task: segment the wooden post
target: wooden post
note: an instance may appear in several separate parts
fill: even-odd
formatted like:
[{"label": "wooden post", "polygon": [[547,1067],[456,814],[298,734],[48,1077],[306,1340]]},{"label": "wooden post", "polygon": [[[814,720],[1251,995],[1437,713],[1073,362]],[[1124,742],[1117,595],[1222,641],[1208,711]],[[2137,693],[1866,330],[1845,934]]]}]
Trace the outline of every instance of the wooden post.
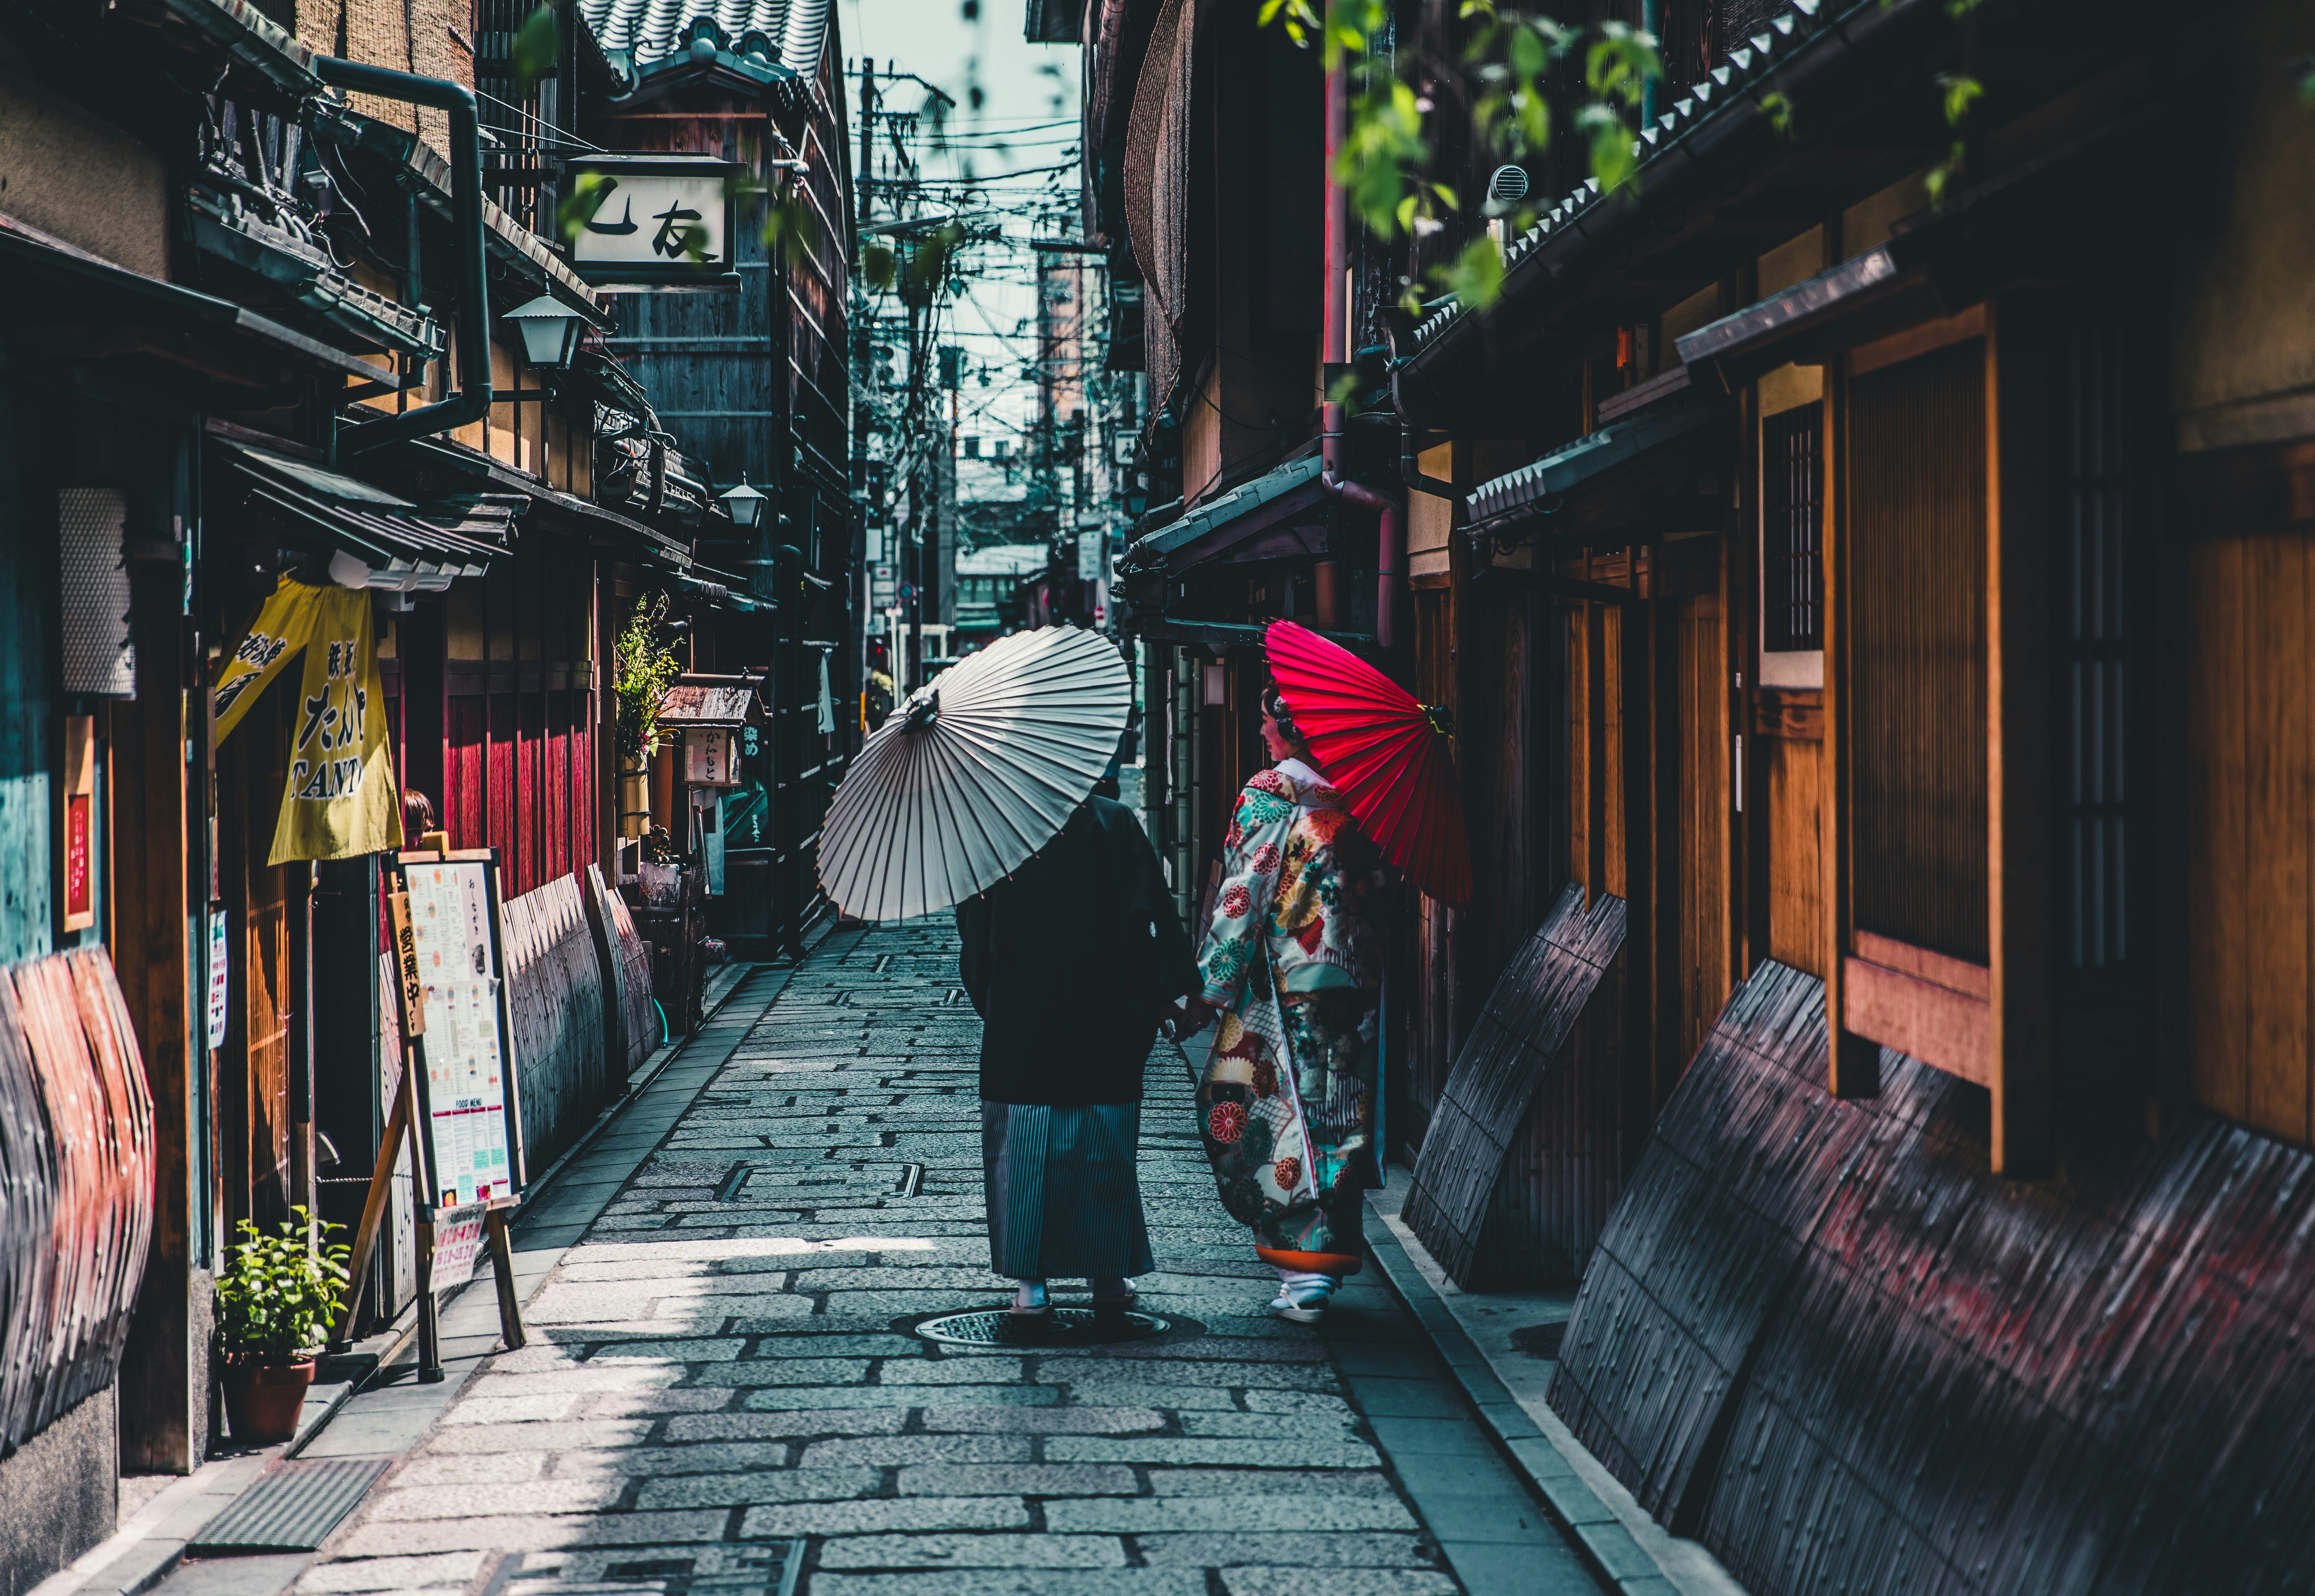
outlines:
[{"label": "wooden post", "polygon": [[418,1220],[415,1226],[419,1356],[419,1382],[438,1384],[445,1379],[440,1351],[439,1308],[434,1296],[433,1259],[435,1245],[434,1205],[422,1200],[417,1205]]},{"label": "wooden post", "polygon": [[2048,1158],[2051,1057],[2049,745],[2049,524],[2045,501],[2045,352],[2030,335],[2008,332],[1994,304],[1986,314],[1987,453],[1988,843],[1991,1022],[1991,1166],[1997,1175],[2040,1174]]},{"label": "wooden post", "polygon": [[[207,1430],[208,1382],[193,1326],[191,1272],[201,1260],[200,1207],[208,1195],[200,1178],[200,1138],[208,1131],[199,1099],[205,1073],[206,1010],[188,1005],[191,991],[207,992],[208,885],[188,827],[187,737],[199,732],[208,696],[198,678],[186,676],[178,566],[138,560],[131,564],[133,621],[140,644],[136,699],[111,708],[108,785],[112,956],[154,1099],[155,1151],[154,1230],[119,1381],[120,1443],[123,1467],[162,1473],[189,1473],[200,1463]],[[188,693],[200,695],[190,728]]]},{"label": "wooden post", "polygon": [[486,1210],[485,1228],[492,1263],[501,1327],[501,1339],[508,1351],[522,1348],[527,1343],[513,1272],[507,1208],[494,1205]]},{"label": "wooden post", "polygon": [[1829,1049],[1828,1090],[1840,1098],[1878,1095],[1880,1045],[1846,1032],[1842,1024],[1845,1006],[1844,960],[1853,945],[1850,838],[1853,743],[1849,730],[1847,536],[1852,521],[1848,496],[1848,373],[1845,360],[1827,366],[1823,415],[1824,509],[1821,528],[1823,581],[1823,734],[1820,815],[1823,938],[1822,953]]},{"label": "wooden post", "polygon": [[[397,1093],[384,1131],[349,1263],[350,1283],[348,1298],[333,1339],[341,1343],[348,1340],[366,1290],[368,1264],[390,1195],[393,1173],[408,1124],[407,1089]],[[404,1070],[408,1068],[408,1049],[404,1048]]]}]

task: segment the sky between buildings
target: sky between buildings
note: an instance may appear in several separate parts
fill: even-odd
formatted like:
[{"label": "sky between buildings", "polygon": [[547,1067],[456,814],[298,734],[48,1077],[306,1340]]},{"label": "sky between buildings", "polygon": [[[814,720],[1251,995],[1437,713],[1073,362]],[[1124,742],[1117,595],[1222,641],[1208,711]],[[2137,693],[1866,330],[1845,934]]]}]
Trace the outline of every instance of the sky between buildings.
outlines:
[{"label": "sky between buildings", "polygon": [[[856,120],[862,57],[874,60],[885,108],[900,111],[924,109],[933,96],[915,83],[880,84],[888,72],[912,72],[938,85],[957,102],[945,116],[947,148],[936,148],[929,117],[916,144],[927,187],[925,208],[957,206],[976,231],[997,230],[999,241],[973,244],[960,273],[965,290],[949,306],[942,341],[964,350],[964,378],[958,398],[959,432],[978,438],[981,455],[991,455],[999,438],[1018,453],[1036,411],[1033,261],[1031,238],[1078,235],[1078,169],[1079,50],[1074,46],[1033,45],[1023,39],[1024,0],[844,0],[840,18],[847,59],[849,113]],[[997,470],[968,466],[958,485],[966,498],[1013,497]],[[945,185],[969,179],[982,186],[969,193]],[[880,196],[878,219],[891,217]]]}]

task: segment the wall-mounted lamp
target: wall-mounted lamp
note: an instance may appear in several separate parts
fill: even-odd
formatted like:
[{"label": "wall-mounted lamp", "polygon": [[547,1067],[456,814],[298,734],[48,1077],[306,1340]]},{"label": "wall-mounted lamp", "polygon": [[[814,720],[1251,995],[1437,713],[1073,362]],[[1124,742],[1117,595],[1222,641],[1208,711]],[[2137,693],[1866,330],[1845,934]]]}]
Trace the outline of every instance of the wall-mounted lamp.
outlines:
[{"label": "wall-mounted lamp", "polygon": [[760,524],[765,506],[767,501],[767,497],[748,484],[743,476],[740,484],[717,497],[735,527],[744,529],[753,529]]},{"label": "wall-mounted lamp", "polygon": [[535,368],[554,371],[567,371],[575,354],[587,321],[550,296],[541,296],[505,313],[503,319],[514,324],[521,333],[528,363]]}]

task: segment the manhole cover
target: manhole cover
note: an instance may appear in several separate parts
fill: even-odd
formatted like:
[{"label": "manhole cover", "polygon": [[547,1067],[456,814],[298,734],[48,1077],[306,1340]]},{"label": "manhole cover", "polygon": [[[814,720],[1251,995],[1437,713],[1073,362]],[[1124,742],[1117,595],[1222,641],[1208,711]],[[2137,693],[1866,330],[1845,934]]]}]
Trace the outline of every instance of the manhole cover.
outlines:
[{"label": "manhole cover", "polygon": [[1088,1308],[1060,1307],[1042,1317],[1016,1316],[1004,1308],[935,1316],[913,1326],[913,1334],[932,1342],[972,1346],[1096,1344],[1140,1340],[1166,1333],[1175,1326],[1169,1320],[1133,1310],[1120,1314],[1099,1313]]},{"label": "manhole cover", "polygon": [[658,1548],[614,1548],[562,1553],[514,1554],[504,1560],[484,1589],[484,1596],[794,1596],[801,1571],[806,1542],[798,1538],[784,1541],[694,1548],[692,1555],[666,1555]]}]

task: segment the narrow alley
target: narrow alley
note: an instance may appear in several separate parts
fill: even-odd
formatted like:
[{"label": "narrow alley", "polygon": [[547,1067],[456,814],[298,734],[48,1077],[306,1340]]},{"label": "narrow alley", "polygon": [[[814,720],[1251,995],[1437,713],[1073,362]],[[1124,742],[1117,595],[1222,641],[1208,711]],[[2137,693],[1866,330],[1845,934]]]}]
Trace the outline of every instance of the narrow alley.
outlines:
[{"label": "narrow alley", "polygon": [[[741,1034],[729,1007],[705,1035],[741,1039],[589,1227],[558,1235],[586,1162],[546,1193],[516,1236],[519,1249],[571,1242],[528,1309],[531,1344],[489,1360],[297,1587],[315,1595],[396,1590],[526,1596],[591,1589],[979,1596],[1261,1596],[1326,1587],[1362,1596],[1555,1596],[1599,1587],[1487,1440],[1415,1324],[1371,1269],[1349,1282],[1318,1332],[1264,1311],[1275,1281],[1220,1207],[1192,1124],[1189,1076],[1180,1050],[1162,1042],[1149,1060],[1140,1171],[1159,1272],[1139,1281],[1141,1307],[1174,1326],[1151,1341],[1042,1352],[935,1344],[907,1333],[921,1317],[1002,1303],[1005,1284],[989,1272],[974,1068],[980,1026],[957,986],[956,937],[942,921],[834,934],[790,976],[753,975],[731,1001],[760,1011]],[[589,1157],[615,1158],[630,1134],[617,1120]]]}]

